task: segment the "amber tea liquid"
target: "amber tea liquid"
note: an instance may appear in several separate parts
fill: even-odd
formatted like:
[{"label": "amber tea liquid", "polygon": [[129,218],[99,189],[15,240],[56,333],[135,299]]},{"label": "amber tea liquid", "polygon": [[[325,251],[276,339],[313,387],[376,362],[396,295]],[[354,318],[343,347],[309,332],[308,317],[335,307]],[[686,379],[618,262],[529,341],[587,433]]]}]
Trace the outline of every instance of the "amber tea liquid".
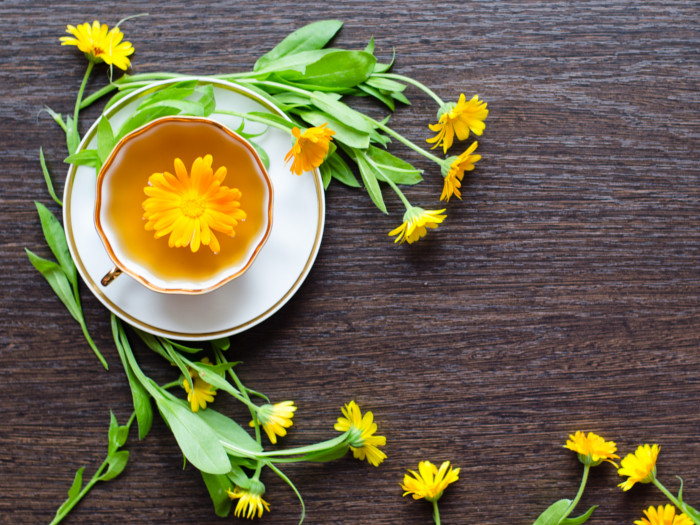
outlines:
[{"label": "amber tea liquid", "polygon": [[[267,224],[268,214],[265,197],[267,188],[259,173],[261,169],[256,158],[245,145],[235,140],[223,130],[204,121],[184,120],[159,123],[124,144],[112,162],[102,190],[105,226],[114,232],[119,244],[114,250],[125,257],[121,262],[127,265],[132,262],[150,271],[154,276],[167,280],[206,280],[246,260],[260,238],[258,234]],[[188,247],[174,248],[168,247],[168,235],[158,239],[154,238],[154,231],[145,231],[142,204],[147,197],[143,191],[151,174],[166,171],[174,174],[174,160],[177,156],[183,161],[190,176],[193,160],[212,154],[214,172],[222,165],[228,169],[222,185],[241,190],[240,208],[246,212],[247,218],[239,222],[234,237],[218,232],[214,232],[222,247],[217,255],[203,244],[195,254]]]}]

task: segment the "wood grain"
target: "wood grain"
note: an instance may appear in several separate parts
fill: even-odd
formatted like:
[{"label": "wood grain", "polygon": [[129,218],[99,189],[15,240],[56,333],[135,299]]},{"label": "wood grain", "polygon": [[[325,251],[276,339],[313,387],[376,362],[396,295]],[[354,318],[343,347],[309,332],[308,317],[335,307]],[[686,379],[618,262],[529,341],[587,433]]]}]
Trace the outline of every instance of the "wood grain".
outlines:
[{"label": "wood grain", "polygon": [[[42,146],[59,188],[65,178],[65,140],[42,107],[69,113],[86,64],[76,51],[58,46],[66,25],[97,19],[111,25],[127,15],[150,13],[121,26],[136,49],[134,72],[165,71],[206,75],[245,69],[291,31],[315,19],[336,18],[346,22],[335,44],[360,50],[374,36],[378,55],[387,61],[396,48],[395,71],[423,80],[447,100],[478,92],[491,109],[479,147],[483,159],[465,179],[462,199],[449,202],[447,221],[418,244],[395,246],[386,234],[401,221],[401,203],[387,193],[390,215],[378,213],[364,192],[335,185],[328,188],[325,236],[316,264],[300,291],[277,315],[233,340],[243,381],[277,400],[293,398],[300,407],[285,445],[300,445],[331,437],[340,406],[351,399],[372,412],[387,440],[387,461],[377,469],[348,457],[329,464],[297,464],[285,470],[305,497],[308,524],[431,524],[430,506],[401,497],[402,473],[424,459],[461,466],[460,481],[449,488],[440,504],[443,523],[530,523],[551,501],[575,495],[582,469],[573,454],[561,448],[570,432],[591,430],[617,442],[623,454],[643,443],[660,443],[659,476],[675,492],[678,474],[685,479],[685,500],[700,507],[700,61],[699,4],[681,1],[493,2],[342,1],[331,5],[287,2],[123,1],[109,7],[83,1],[62,2],[6,0],[0,4],[2,102],[0,116],[4,166],[0,173],[0,256],[4,289],[0,303],[0,407],[0,521],[15,524],[49,523],[81,465],[89,476],[104,458],[110,409],[123,421],[131,412],[131,396],[110,336],[108,312],[86,291],[83,297],[88,326],[111,366],[106,373],[83,341],[80,330],[26,259],[24,247],[48,256],[32,201],[39,200],[58,213],[46,192],[37,159]],[[218,522],[198,473],[186,467],[168,430],[160,420],[144,441],[130,437],[131,462],[120,478],[97,486],[64,523],[181,524]],[[622,494],[614,468],[604,465],[594,469],[580,508],[598,504],[593,523],[608,525],[634,522],[648,506],[665,503],[659,492],[646,485]],[[394,128],[421,144],[437,110],[427,96],[409,89],[412,106],[399,108],[392,120]],[[271,510],[260,523],[296,524],[301,510],[292,491],[275,476],[264,475]],[[442,179],[434,166],[395,144],[389,149],[424,169],[425,183],[406,191],[415,204],[437,209]],[[165,380],[171,376],[157,357],[140,351],[146,371]],[[100,114],[97,105],[83,113],[82,131]],[[98,68],[87,91],[105,85],[105,70]],[[222,407],[246,422],[240,407],[222,402]],[[379,115],[383,108],[359,99],[357,105]]]}]

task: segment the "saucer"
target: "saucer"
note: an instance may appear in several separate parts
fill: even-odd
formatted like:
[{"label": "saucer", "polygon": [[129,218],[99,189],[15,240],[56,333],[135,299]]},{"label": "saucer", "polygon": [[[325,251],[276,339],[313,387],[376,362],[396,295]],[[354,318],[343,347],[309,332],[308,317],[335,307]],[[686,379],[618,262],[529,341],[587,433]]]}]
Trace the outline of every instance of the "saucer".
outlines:
[{"label": "saucer", "polygon": [[[293,144],[292,136],[281,130],[247,120],[245,133],[264,133],[254,139],[269,155],[270,163],[269,174],[275,193],[272,230],[267,242],[252,265],[242,276],[211,292],[201,295],[176,295],[153,292],[126,274],[122,275],[105,288],[99,281],[114,265],[100,239],[94,224],[94,213],[96,194],[96,173],[93,167],[71,165],[67,176],[64,195],[64,222],[69,249],[81,276],[88,288],[108,309],[125,322],[152,334],[180,340],[209,340],[239,333],[256,325],[274,314],[293,296],[308,275],[319,250],[324,226],[325,205],[323,184],[317,170],[296,176],[284,164],[284,157]],[[267,100],[242,86],[215,79],[198,78],[201,84],[212,84],[218,109],[241,112],[262,111],[285,117],[283,113]],[[153,83],[126,96],[104,112],[113,129],[117,129],[135,109],[143,96],[189,78],[181,78]],[[96,121],[85,135],[77,151],[96,147],[97,125]],[[209,117],[234,130],[240,126],[241,118],[213,113]]]}]

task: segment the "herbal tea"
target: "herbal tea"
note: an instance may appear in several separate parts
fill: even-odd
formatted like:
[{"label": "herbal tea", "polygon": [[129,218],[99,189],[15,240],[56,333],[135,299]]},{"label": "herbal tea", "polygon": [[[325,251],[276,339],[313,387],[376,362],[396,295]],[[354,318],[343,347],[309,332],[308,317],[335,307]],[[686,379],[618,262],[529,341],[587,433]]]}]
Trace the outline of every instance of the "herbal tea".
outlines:
[{"label": "herbal tea", "polygon": [[[244,269],[260,247],[270,228],[272,190],[263,168],[248,144],[221,126],[205,119],[170,117],[153,123],[134,133],[132,137],[121,143],[102,169],[98,197],[98,231],[101,227],[108,238],[110,255],[125,271],[152,284],[152,280],[176,283],[175,288],[182,282],[203,283],[221,276],[225,280],[240,270]],[[177,177],[175,158],[181,159],[180,172],[184,167],[191,176],[196,158],[200,170],[207,159],[214,174],[222,167],[226,167],[226,174],[220,185],[236,192],[235,196],[245,214],[237,213],[232,236],[219,230],[212,232],[215,238],[208,242],[209,237],[197,238],[197,251],[194,245],[181,247],[169,246],[169,234],[155,239],[155,231],[146,229],[147,221],[144,217],[144,202],[147,198],[144,188],[149,187],[149,177],[154,174],[168,172]],[[183,210],[188,214],[190,209],[183,204]],[[149,279],[146,274],[152,275],[155,279]],[[218,182],[211,187],[219,188]]]}]

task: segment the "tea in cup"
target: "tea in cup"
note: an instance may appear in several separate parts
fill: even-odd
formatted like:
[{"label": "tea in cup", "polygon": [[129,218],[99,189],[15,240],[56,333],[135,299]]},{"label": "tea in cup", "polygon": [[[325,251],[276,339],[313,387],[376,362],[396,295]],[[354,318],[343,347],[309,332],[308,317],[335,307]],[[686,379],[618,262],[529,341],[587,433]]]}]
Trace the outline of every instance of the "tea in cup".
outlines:
[{"label": "tea in cup", "polygon": [[217,121],[198,117],[169,116],[154,120],[122,138],[102,166],[98,175],[95,220],[97,231],[114,265],[101,282],[106,286],[123,271],[153,291],[168,293],[197,294],[211,291],[243,274],[251,265],[269,236],[272,224],[273,190],[269,176],[258,154],[249,142]]}]

